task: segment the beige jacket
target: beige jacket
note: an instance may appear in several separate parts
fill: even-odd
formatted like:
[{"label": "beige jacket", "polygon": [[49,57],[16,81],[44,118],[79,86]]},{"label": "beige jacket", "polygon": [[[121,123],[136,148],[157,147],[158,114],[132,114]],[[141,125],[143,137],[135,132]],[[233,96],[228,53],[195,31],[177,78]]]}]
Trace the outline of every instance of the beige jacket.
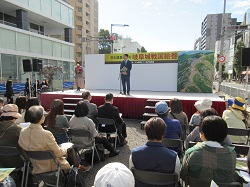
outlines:
[{"label": "beige jacket", "polygon": [[[24,150],[29,151],[44,151],[49,150],[53,152],[56,157],[57,160],[60,164],[62,169],[65,170],[69,170],[70,166],[66,159],[62,156],[66,155],[67,151],[67,150],[63,149],[58,146],[52,133],[48,131],[43,129],[41,125],[33,124],[32,123],[29,127],[22,129],[21,133],[20,134],[18,143]],[[31,159],[32,165],[33,165],[33,169],[32,173],[34,174],[46,172],[53,171],[57,169],[55,162],[52,160],[38,160],[40,161],[36,160],[37,161]]]}]

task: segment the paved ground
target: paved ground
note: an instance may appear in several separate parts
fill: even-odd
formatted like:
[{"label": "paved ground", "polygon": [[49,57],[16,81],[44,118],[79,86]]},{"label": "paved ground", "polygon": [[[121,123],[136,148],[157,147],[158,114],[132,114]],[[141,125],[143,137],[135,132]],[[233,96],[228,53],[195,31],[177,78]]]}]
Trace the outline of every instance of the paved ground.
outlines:
[{"label": "paved ground", "polygon": [[128,167],[129,159],[130,154],[132,149],[138,146],[144,145],[147,139],[144,131],[140,129],[140,120],[125,120],[127,127],[127,132],[128,136],[127,141],[128,139],[128,144],[123,147],[118,147],[119,151],[120,149],[120,153],[118,156],[106,159],[105,161],[100,161],[102,162],[95,163],[93,168],[90,172],[86,173],[86,179],[87,187],[91,187],[93,185],[95,176],[99,169],[103,167],[105,165],[111,162],[120,162],[124,164]]}]

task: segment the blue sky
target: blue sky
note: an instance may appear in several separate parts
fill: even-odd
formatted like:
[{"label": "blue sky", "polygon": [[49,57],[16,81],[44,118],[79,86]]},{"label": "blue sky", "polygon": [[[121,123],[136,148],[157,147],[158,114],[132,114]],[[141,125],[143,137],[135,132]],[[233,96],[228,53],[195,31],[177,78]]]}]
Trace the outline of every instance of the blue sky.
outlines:
[{"label": "blue sky", "polygon": [[[222,13],[223,9],[223,0],[99,0],[99,30],[101,28],[110,30],[111,24],[128,24],[130,27],[113,27],[113,32],[130,37],[134,40],[137,41],[149,51],[164,51],[187,50],[192,50],[195,41],[200,35],[200,31],[201,23],[207,14]],[[232,17],[238,18],[238,21],[243,21],[244,14],[249,7],[250,9],[250,0],[227,0],[226,13],[232,13]]]}]

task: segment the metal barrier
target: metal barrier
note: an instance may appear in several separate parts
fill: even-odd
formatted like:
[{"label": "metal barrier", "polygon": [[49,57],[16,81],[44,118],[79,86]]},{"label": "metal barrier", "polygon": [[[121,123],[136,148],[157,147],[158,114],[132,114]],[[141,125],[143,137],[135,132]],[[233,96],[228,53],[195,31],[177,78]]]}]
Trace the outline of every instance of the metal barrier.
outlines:
[{"label": "metal barrier", "polygon": [[[223,92],[228,95],[232,97],[239,97],[244,98],[246,97],[245,93],[245,89],[234,87],[233,87],[226,85],[220,85],[220,89],[222,93]],[[248,94],[247,97],[249,98],[250,96],[250,90],[248,90]],[[249,104],[250,106],[250,99],[247,100],[247,101],[248,106]]]}]

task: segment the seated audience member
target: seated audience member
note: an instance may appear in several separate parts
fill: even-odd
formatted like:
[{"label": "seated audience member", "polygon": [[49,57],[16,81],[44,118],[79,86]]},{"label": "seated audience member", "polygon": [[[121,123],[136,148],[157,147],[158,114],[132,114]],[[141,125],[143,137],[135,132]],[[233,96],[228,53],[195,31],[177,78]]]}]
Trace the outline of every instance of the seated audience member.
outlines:
[{"label": "seated audience member", "polygon": [[112,163],[107,164],[98,171],[95,177],[94,186],[95,187],[134,187],[135,185],[135,180],[133,174],[124,164],[116,162]]},{"label": "seated audience member", "polygon": [[120,141],[120,145],[125,145],[123,144],[127,143],[126,136],[127,138],[126,125],[122,119],[119,114],[119,111],[117,107],[113,106],[113,101],[114,97],[112,93],[108,93],[105,97],[105,104],[101,106],[98,107],[98,117],[103,118],[113,119],[115,120],[118,131],[118,133]]},{"label": "seated audience member", "polygon": [[[11,146],[20,148],[18,144],[18,141],[20,133],[22,129],[20,126],[15,123],[16,119],[23,117],[18,112],[18,107],[14,104],[8,104],[3,107],[2,112],[3,112],[0,118],[0,146]],[[0,156],[0,168],[15,168],[22,167],[23,163],[22,159],[18,156],[10,156],[6,157],[4,156]]]},{"label": "seated audience member", "polygon": [[60,128],[65,130],[65,134],[53,134],[55,137],[57,143],[60,144],[67,142],[68,142],[68,137],[66,133],[66,131],[69,127],[68,119],[65,117],[64,112],[64,104],[62,100],[58,99],[54,99],[51,104],[50,106],[50,110],[45,119],[45,123],[47,126],[47,127],[51,128],[51,132],[53,133],[53,129],[56,128]]},{"label": "seated audience member", "polygon": [[4,100],[1,96],[0,99],[0,116],[2,114],[2,110],[4,105]]},{"label": "seated audience member", "polygon": [[186,151],[184,158],[182,163],[183,163],[181,170],[181,177],[184,181],[187,175],[198,179],[204,181],[209,181],[214,180],[215,182],[228,183],[233,182],[234,178],[236,163],[236,153],[233,147],[225,146],[221,145],[222,141],[226,138],[228,129],[225,121],[221,117],[217,116],[206,116],[202,121],[200,125],[200,136],[203,143],[198,143],[194,146]]},{"label": "seated audience member", "polygon": [[[99,137],[93,121],[87,117],[88,111],[88,106],[82,101],[81,101],[77,104],[74,115],[72,117],[69,122],[70,126],[70,129],[84,129],[89,131],[93,139],[94,137],[95,139],[95,143],[99,144],[97,143],[103,144],[104,148],[110,151],[109,157],[111,157],[115,156],[119,154],[119,150],[115,150],[112,146],[108,141],[106,137]],[[81,146],[82,145],[88,145],[89,143],[89,138],[80,137],[76,137],[72,136],[72,142],[73,144]]]},{"label": "seated audience member", "polygon": [[[200,137],[200,133],[199,126],[195,127],[193,131],[187,136],[186,143],[187,143],[186,148],[188,148],[188,144],[190,141],[195,142],[202,142],[201,138]],[[212,108],[208,108],[210,109],[203,110],[200,114],[200,117],[202,123],[202,119],[203,119],[208,116],[219,116],[216,110]],[[224,139],[223,144],[229,145],[233,145],[232,144],[228,136],[227,136],[225,140]]]},{"label": "seated audience member", "polygon": [[[44,114],[44,110],[42,106],[31,106],[27,112],[26,110],[26,114],[30,122],[31,123],[29,127],[22,129],[18,142],[21,147],[26,151],[45,151],[49,150],[53,152],[62,169],[66,172],[70,169],[70,166],[64,156],[66,155],[67,151],[66,149],[63,149],[58,146],[52,133],[48,131],[43,129],[41,125],[44,121],[45,119]],[[35,161],[31,159],[31,164],[32,162],[33,168],[32,173],[35,174],[53,171],[57,170],[57,166],[53,160],[47,161],[49,160],[37,160]]]},{"label": "seated audience member", "polygon": [[166,102],[160,101],[155,104],[155,110],[158,116],[163,119],[167,126],[165,138],[174,139],[180,139],[182,134],[182,128],[180,123],[179,120],[173,119],[168,118],[169,107],[168,106]]},{"label": "seated audience member", "polygon": [[92,98],[91,93],[90,95],[90,91],[87,90],[82,93],[83,102],[88,106],[89,112],[87,116],[88,118],[92,119],[92,121],[96,123],[97,121],[98,114],[98,110],[96,104],[92,103],[90,103],[90,102]]},{"label": "seated audience member", "polygon": [[180,121],[179,122],[183,125],[185,125],[186,128],[184,129],[182,128],[184,132],[183,131],[183,136],[185,131],[186,133],[187,131],[188,123],[188,119],[186,114],[187,113],[183,112],[183,108],[182,104],[180,100],[176,98],[172,99],[171,99],[169,103],[170,109],[169,113],[168,114],[168,118],[172,119],[176,119]]},{"label": "seated audience member", "polygon": [[[168,127],[162,119],[158,117],[154,117],[147,121],[144,127],[147,136],[148,142],[143,146],[138,147],[133,149],[129,160],[129,168],[135,167],[136,169],[146,171],[152,171],[166,173],[176,173],[179,177],[180,171],[180,161],[178,156],[176,152],[165,147],[160,143],[165,135],[166,130]],[[146,186],[146,184],[136,180],[136,186]]]},{"label": "seated audience member", "polygon": [[227,108],[233,107],[232,106],[234,103],[234,99],[233,98],[229,98],[228,101],[228,106],[227,104],[228,107]]},{"label": "seated audience member", "polygon": [[199,113],[204,110],[210,108],[211,108],[212,104],[212,101],[209,99],[205,98],[205,99],[197,101],[196,101],[194,105],[197,110],[196,113],[193,114],[190,120],[189,125],[197,126],[199,125],[201,120],[200,121],[200,117]]},{"label": "seated audience member", "polygon": [[24,118],[27,100],[25,96],[18,96],[16,99],[16,105],[18,106],[19,112],[22,116],[22,117],[16,120],[16,122],[17,124],[26,122],[24,120]]},{"label": "seated audience member", "polygon": [[[229,128],[233,128],[244,129],[248,128],[248,123],[249,115],[248,113],[243,106],[244,106],[245,102],[244,99],[243,99],[239,97],[235,97],[233,105],[229,109],[224,111],[222,117],[226,122],[228,127]],[[247,141],[247,135],[246,137],[242,136],[235,136],[229,135],[229,137],[232,143],[245,144]]]},{"label": "seated audience member", "polygon": [[35,106],[39,106],[40,105],[39,101],[37,97],[32,97],[28,99],[26,105],[26,107],[24,115],[24,121],[26,122],[30,122],[27,115],[26,115],[30,107]]}]

